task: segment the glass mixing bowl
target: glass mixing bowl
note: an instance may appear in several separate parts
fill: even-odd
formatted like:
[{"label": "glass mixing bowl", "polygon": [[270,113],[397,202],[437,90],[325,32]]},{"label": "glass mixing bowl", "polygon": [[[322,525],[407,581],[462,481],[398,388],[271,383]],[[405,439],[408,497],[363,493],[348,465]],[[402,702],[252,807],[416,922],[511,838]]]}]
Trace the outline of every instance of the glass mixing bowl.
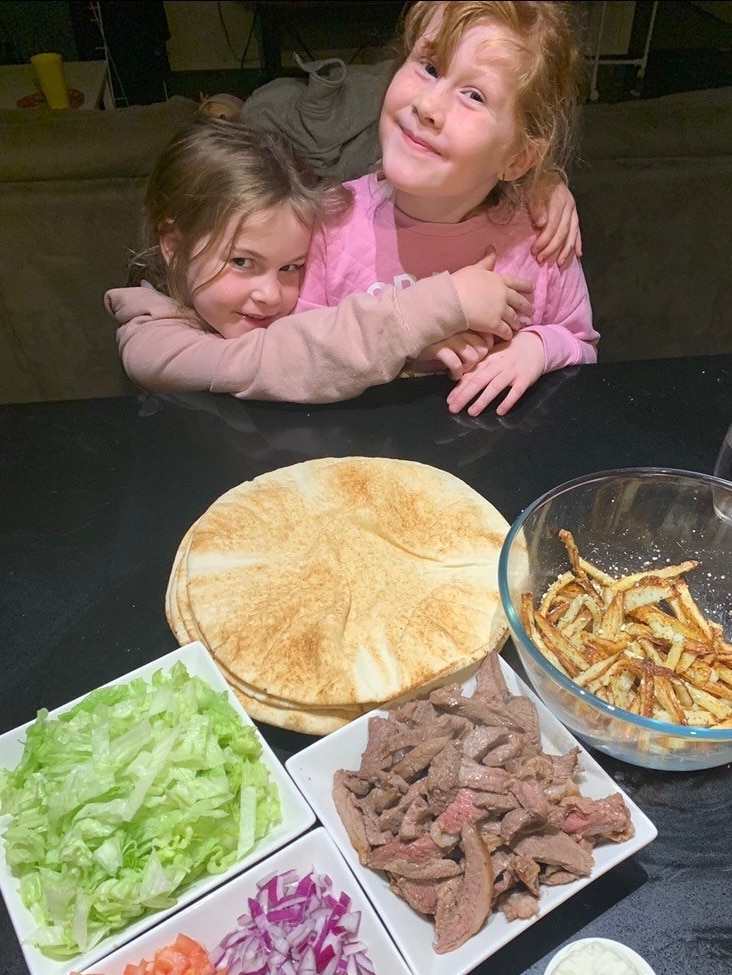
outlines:
[{"label": "glass mixing bowl", "polygon": [[499,592],[517,652],[534,689],[551,711],[577,736],[593,748],[635,765],[658,769],[687,771],[718,766],[732,761],[732,729],[699,728],[653,720],[609,704],[582,688],[553,665],[528,635],[521,616],[521,593],[532,592],[536,606],[549,585],[570,567],[565,547],[558,534],[561,528],[572,532],[581,556],[615,577],[697,558],[701,565],[686,576],[691,593],[706,617],[722,625],[726,642],[732,637],[732,515],[732,482],[700,473],[654,468],[636,468],[597,472],[560,485],[533,502],[514,522],[505,540],[499,560]]}]

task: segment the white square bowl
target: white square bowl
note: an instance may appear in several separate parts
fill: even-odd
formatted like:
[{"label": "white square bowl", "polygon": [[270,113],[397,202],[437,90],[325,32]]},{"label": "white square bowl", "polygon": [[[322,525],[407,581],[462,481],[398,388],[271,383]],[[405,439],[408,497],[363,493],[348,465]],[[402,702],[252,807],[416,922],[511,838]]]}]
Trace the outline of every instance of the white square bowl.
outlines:
[{"label": "white square bowl", "polygon": [[94,972],[103,975],[123,975],[126,964],[138,965],[143,959],[151,960],[156,950],[172,943],[179,933],[195,939],[211,952],[228,933],[237,928],[237,917],[247,911],[247,898],[257,895],[257,883],[275,874],[294,869],[303,875],[311,870],[331,877],[334,895],[344,892],[350,896],[353,910],[362,912],[357,937],[365,946],[375,971],[381,975],[409,975],[409,971],[379,919],[335,845],[323,828],[316,828],[258,864],[103,959],[102,964],[95,966]]},{"label": "white square bowl", "polygon": [[[278,789],[282,816],[281,822],[270,830],[245,857],[220,874],[202,877],[181,893],[174,906],[142,917],[99,942],[93,949],[64,961],[49,958],[25,940],[38,928],[34,918],[21,901],[17,881],[11,874],[5,855],[5,844],[1,834],[10,822],[10,816],[0,817],[0,888],[31,975],[63,975],[89,966],[118,947],[269,855],[311,827],[315,818],[310,808],[294,786],[281,763],[230,690],[203,644],[195,641],[103,686],[127,683],[136,678],[149,680],[156,671],[168,671],[178,662],[183,662],[191,676],[198,676],[217,691],[226,691],[232,705],[245,723],[254,727],[262,748],[261,757]],[[27,728],[34,722],[29,722],[0,736],[0,767],[15,769],[22,757]],[[51,717],[67,712],[87,695],[82,696],[50,712]]]},{"label": "white square bowl", "polygon": [[[539,914],[531,919],[508,922],[502,912],[493,913],[478,933],[456,950],[438,955],[433,948],[435,937],[433,924],[390,890],[384,874],[361,866],[332,799],[333,776],[338,769],[358,770],[368,736],[368,722],[371,715],[386,712],[376,711],[361,717],[288,759],[286,766],[324,826],[330,833],[378,912],[400,951],[415,975],[465,975],[552,910],[653,840],[657,834],[655,826],[553,715],[509,666],[499,657],[508,690],[513,694],[525,695],[533,701],[538,711],[544,750],[549,753],[563,754],[576,747],[580,748],[578,783],[583,794],[596,799],[620,791],[628,807],[636,834],[622,843],[603,842],[593,849],[595,865],[591,875],[568,884],[542,887],[539,902]],[[472,695],[476,680],[472,678],[462,685],[465,694]]]}]

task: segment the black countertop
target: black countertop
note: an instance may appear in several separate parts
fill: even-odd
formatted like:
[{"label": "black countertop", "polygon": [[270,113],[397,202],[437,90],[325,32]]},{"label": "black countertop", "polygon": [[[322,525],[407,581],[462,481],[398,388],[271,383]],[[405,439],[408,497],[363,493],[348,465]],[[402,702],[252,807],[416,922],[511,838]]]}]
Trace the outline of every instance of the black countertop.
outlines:
[{"label": "black countertop", "polygon": [[[150,396],[59,403],[1,406],[0,555],[2,567],[1,733],[34,718],[38,707],[54,708],[173,649],[177,644],[165,620],[164,596],[173,557],[184,532],[218,496],[236,484],[273,469],[316,457],[356,455],[396,457],[432,464],[456,474],[490,500],[510,522],[539,495],[559,483],[590,472],[628,466],[653,466],[710,472],[732,416],[732,355],[575,367],[544,377],[507,417],[450,415],[443,403],[450,384],[442,377],[397,381],[348,402],[323,406],[254,403],[202,394],[166,398]],[[601,765],[657,824],[658,840],[583,890],[477,969],[479,975],[541,975],[556,949],[565,941],[593,934],[620,939],[643,954],[659,975],[729,975],[732,971],[732,774],[730,766],[697,773],[666,773],[640,769],[594,753]],[[4,906],[0,910],[0,974],[25,975],[27,969]],[[260,726],[282,759],[312,741],[304,736]],[[521,671],[510,645],[504,655]]]}]

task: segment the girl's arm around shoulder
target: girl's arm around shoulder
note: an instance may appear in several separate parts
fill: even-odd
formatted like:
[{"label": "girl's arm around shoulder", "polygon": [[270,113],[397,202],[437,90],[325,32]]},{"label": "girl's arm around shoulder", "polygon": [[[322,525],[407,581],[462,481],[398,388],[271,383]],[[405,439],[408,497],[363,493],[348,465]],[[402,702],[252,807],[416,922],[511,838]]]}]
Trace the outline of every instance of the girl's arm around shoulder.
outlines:
[{"label": "girl's arm around shoulder", "polygon": [[541,339],[545,357],[545,372],[553,371],[569,365],[588,364],[597,362],[597,346],[600,336],[593,328],[590,298],[580,262],[576,260],[562,272],[555,267],[546,268],[547,282],[546,300],[541,322],[527,327],[524,331],[535,333]]},{"label": "girl's arm around shoulder", "polygon": [[[269,326],[227,341],[217,334],[202,332],[183,316],[176,303],[156,293],[155,314],[130,301],[144,297],[108,292],[104,303],[118,322],[118,345],[125,369],[132,380],[150,391],[213,391],[251,399],[322,403],[352,398],[371,386],[390,381],[398,375],[406,359],[417,355],[422,348],[467,327],[451,276],[444,272],[402,291],[390,287],[377,297],[357,293],[345,299],[335,308],[318,309],[285,317]],[[149,289],[120,289],[139,292]],[[133,308],[138,314],[128,317]]]}]

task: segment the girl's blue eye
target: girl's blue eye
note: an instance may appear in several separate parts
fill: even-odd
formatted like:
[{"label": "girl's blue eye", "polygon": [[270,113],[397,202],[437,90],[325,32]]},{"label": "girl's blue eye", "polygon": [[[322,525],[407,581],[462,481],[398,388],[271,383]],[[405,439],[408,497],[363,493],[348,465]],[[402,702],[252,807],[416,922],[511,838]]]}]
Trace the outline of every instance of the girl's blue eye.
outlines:
[{"label": "girl's blue eye", "polygon": [[426,73],[432,77],[438,77],[438,69],[433,63],[428,61],[423,61],[423,67]]},{"label": "girl's blue eye", "polygon": [[251,259],[244,257],[231,258],[231,262],[235,267],[242,268],[249,268],[251,265]]},{"label": "girl's blue eye", "polygon": [[280,268],[281,271],[287,273],[292,273],[299,272],[304,268],[304,264],[291,263],[284,266]]},{"label": "girl's blue eye", "polygon": [[468,92],[469,98],[480,103],[480,104],[484,104],[485,100],[482,94],[476,90],[472,90]]}]

